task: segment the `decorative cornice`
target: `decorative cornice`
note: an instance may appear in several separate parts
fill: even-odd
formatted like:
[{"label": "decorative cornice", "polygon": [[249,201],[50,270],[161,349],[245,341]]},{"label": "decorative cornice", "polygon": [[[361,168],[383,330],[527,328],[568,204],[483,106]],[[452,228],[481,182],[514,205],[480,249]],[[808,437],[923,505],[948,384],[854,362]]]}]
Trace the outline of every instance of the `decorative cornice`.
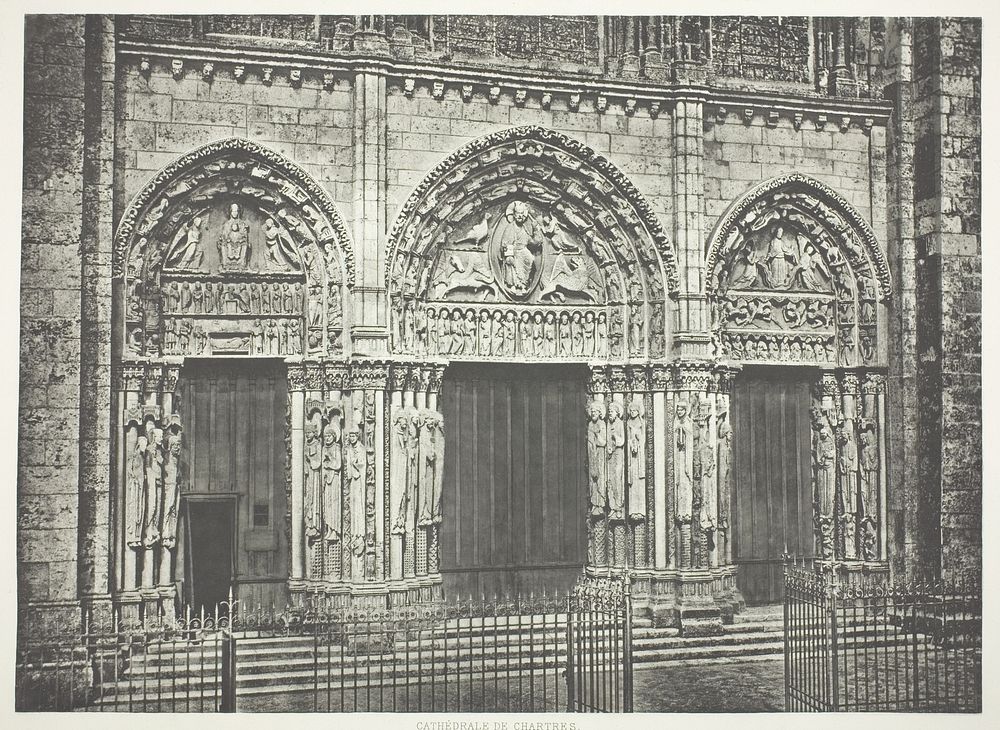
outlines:
[{"label": "decorative cornice", "polygon": [[119,223],[115,234],[112,267],[112,275],[117,278],[123,275],[125,260],[140,214],[181,175],[216,157],[223,157],[230,153],[240,153],[249,155],[277,168],[301,186],[311,200],[327,217],[345,266],[347,286],[353,288],[355,277],[355,264],[352,243],[346,226],[335,205],[327,192],[316,180],[297,165],[278,153],[250,140],[239,138],[230,138],[212,142],[183,155],[156,173],[130,201]]},{"label": "decorative cornice", "polygon": [[309,71],[350,75],[358,72],[379,73],[428,85],[438,82],[457,88],[470,85],[479,86],[487,93],[494,86],[513,95],[518,88],[530,93],[576,96],[576,103],[569,99],[569,109],[576,110],[582,95],[597,101],[598,94],[623,107],[633,98],[639,106],[650,108],[655,102],[657,115],[667,106],[681,100],[697,100],[734,109],[750,106],[764,110],[777,110],[781,116],[793,117],[795,113],[822,114],[837,120],[846,115],[861,120],[871,119],[874,125],[885,126],[892,111],[892,105],[880,100],[795,94],[776,91],[737,90],[697,85],[621,79],[603,76],[594,77],[570,72],[522,71],[427,61],[415,62],[360,55],[337,55],[333,52],[274,49],[208,45],[197,43],[154,43],[135,40],[119,39],[115,48],[120,56],[162,60],[169,64],[171,59],[232,64],[259,70],[265,67],[299,68],[305,74]]}]

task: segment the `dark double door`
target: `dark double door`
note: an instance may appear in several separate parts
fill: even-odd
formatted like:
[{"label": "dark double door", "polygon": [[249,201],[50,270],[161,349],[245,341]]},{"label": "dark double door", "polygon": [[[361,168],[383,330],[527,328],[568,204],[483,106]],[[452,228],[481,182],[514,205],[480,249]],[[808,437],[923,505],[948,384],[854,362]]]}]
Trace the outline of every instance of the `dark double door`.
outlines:
[{"label": "dark double door", "polygon": [[760,604],[780,601],[782,597],[782,555],[784,551],[799,556],[813,556],[814,550],[812,515],[811,444],[810,409],[812,403],[811,388],[816,373],[793,369],[769,368],[747,368],[737,379],[732,398],[733,433],[734,437],[732,515],[734,562],[739,565],[738,584],[748,604]]},{"label": "dark double door", "polygon": [[455,364],[448,367],[441,396],[445,423],[445,463],[443,474],[442,570],[446,595],[523,594],[570,587],[580,574],[586,558],[585,389],[586,369],[569,366],[478,366]]}]

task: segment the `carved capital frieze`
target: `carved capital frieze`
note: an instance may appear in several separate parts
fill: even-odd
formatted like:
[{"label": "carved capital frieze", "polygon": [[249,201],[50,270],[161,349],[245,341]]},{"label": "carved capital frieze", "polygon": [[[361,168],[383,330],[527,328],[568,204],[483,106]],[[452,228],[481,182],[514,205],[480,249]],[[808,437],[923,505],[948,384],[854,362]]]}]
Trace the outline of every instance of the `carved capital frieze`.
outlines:
[{"label": "carved capital frieze", "polygon": [[306,388],[306,369],[304,364],[296,363],[288,363],[287,370],[288,389],[291,391],[304,391]]},{"label": "carved capital frieze", "polygon": [[350,365],[351,390],[384,390],[388,384],[389,374],[389,364],[381,361],[353,361]]},{"label": "carved capital frieze", "polygon": [[324,372],[324,368],[322,364],[318,363],[304,363],[304,373],[305,389],[311,391],[322,391],[325,385]]},{"label": "carved capital frieze", "polygon": [[674,381],[675,389],[679,391],[707,392],[711,389],[713,382],[712,364],[708,362],[682,362],[674,364]]},{"label": "carved capital frieze", "polygon": [[664,364],[655,364],[650,367],[650,380],[651,390],[659,392],[671,389],[673,384],[673,372],[671,366]]},{"label": "carved capital frieze", "polygon": [[342,391],[348,388],[350,383],[349,368],[347,364],[342,364],[326,363],[324,367],[325,383],[325,389],[328,391]]},{"label": "carved capital frieze", "polygon": [[610,379],[607,366],[597,365],[590,366],[590,375],[587,386],[588,393],[592,395],[597,394],[603,394],[609,392],[610,387]]}]

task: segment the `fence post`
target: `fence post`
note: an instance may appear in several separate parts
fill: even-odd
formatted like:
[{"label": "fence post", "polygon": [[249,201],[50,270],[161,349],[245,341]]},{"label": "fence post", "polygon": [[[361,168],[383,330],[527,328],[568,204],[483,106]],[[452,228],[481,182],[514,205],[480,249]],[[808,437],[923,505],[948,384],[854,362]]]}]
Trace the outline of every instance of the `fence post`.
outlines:
[{"label": "fence post", "polygon": [[564,676],[566,681],[567,703],[567,712],[574,712],[576,703],[574,675],[574,648],[573,644],[574,640],[573,633],[573,597],[572,592],[566,598],[567,621],[566,642],[567,653],[566,658],[566,668],[564,671]]},{"label": "fence post", "polygon": [[625,572],[623,580],[624,621],[623,644],[623,654],[622,658],[624,666],[623,673],[624,696],[623,701],[623,712],[629,713],[633,712],[633,678],[632,655],[632,611],[631,582],[629,574]]},{"label": "fence post", "polygon": [[829,642],[831,665],[831,683],[830,688],[832,693],[831,710],[837,712],[839,705],[839,679],[838,646],[837,621],[838,587],[836,564],[831,564],[830,569],[830,579],[827,592],[827,603],[829,634]]},{"label": "fence post", "polygon": [[222,694],[220,712],[227,713],[236,713],[236,637],[232,634],[224,631],[222,643]]},{"label": "fence post", "polygon": [[789,624],[789,603],[790,599],[788,554],[785,554],[783,564],[783,643],[785,712],[791,712],[790,687],[790,659],[789,655],[790,649]]}]

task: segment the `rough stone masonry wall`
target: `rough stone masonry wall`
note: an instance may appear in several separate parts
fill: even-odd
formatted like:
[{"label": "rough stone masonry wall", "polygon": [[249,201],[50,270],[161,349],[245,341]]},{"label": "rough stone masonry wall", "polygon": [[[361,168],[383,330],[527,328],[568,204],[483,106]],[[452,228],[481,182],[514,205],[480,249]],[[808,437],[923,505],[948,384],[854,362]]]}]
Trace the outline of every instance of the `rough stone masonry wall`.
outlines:
[{"label": "rough stone masonry wall", "polygon": [[981,368],[981,167],[980,134],[981,22],[977,19],[934,18],[916,20],[914,30],[915,156],[914,185],[918,302],[917,321],[918,365],[921,406],[921,482],[926,485],[923,527],[931,534],[940,530],[940,566],[947,575],[981,575],[982,445]]},{"label": "rough stone masonry wall", "polygon": [[80,16],[38,16],[26,19],[23,198],[21,273],[21,336],[18,475],[18,588],[20,601],[62,602],[68,618],[77,595],[81,314],[81,256],[84,138],[84,18]]}]

